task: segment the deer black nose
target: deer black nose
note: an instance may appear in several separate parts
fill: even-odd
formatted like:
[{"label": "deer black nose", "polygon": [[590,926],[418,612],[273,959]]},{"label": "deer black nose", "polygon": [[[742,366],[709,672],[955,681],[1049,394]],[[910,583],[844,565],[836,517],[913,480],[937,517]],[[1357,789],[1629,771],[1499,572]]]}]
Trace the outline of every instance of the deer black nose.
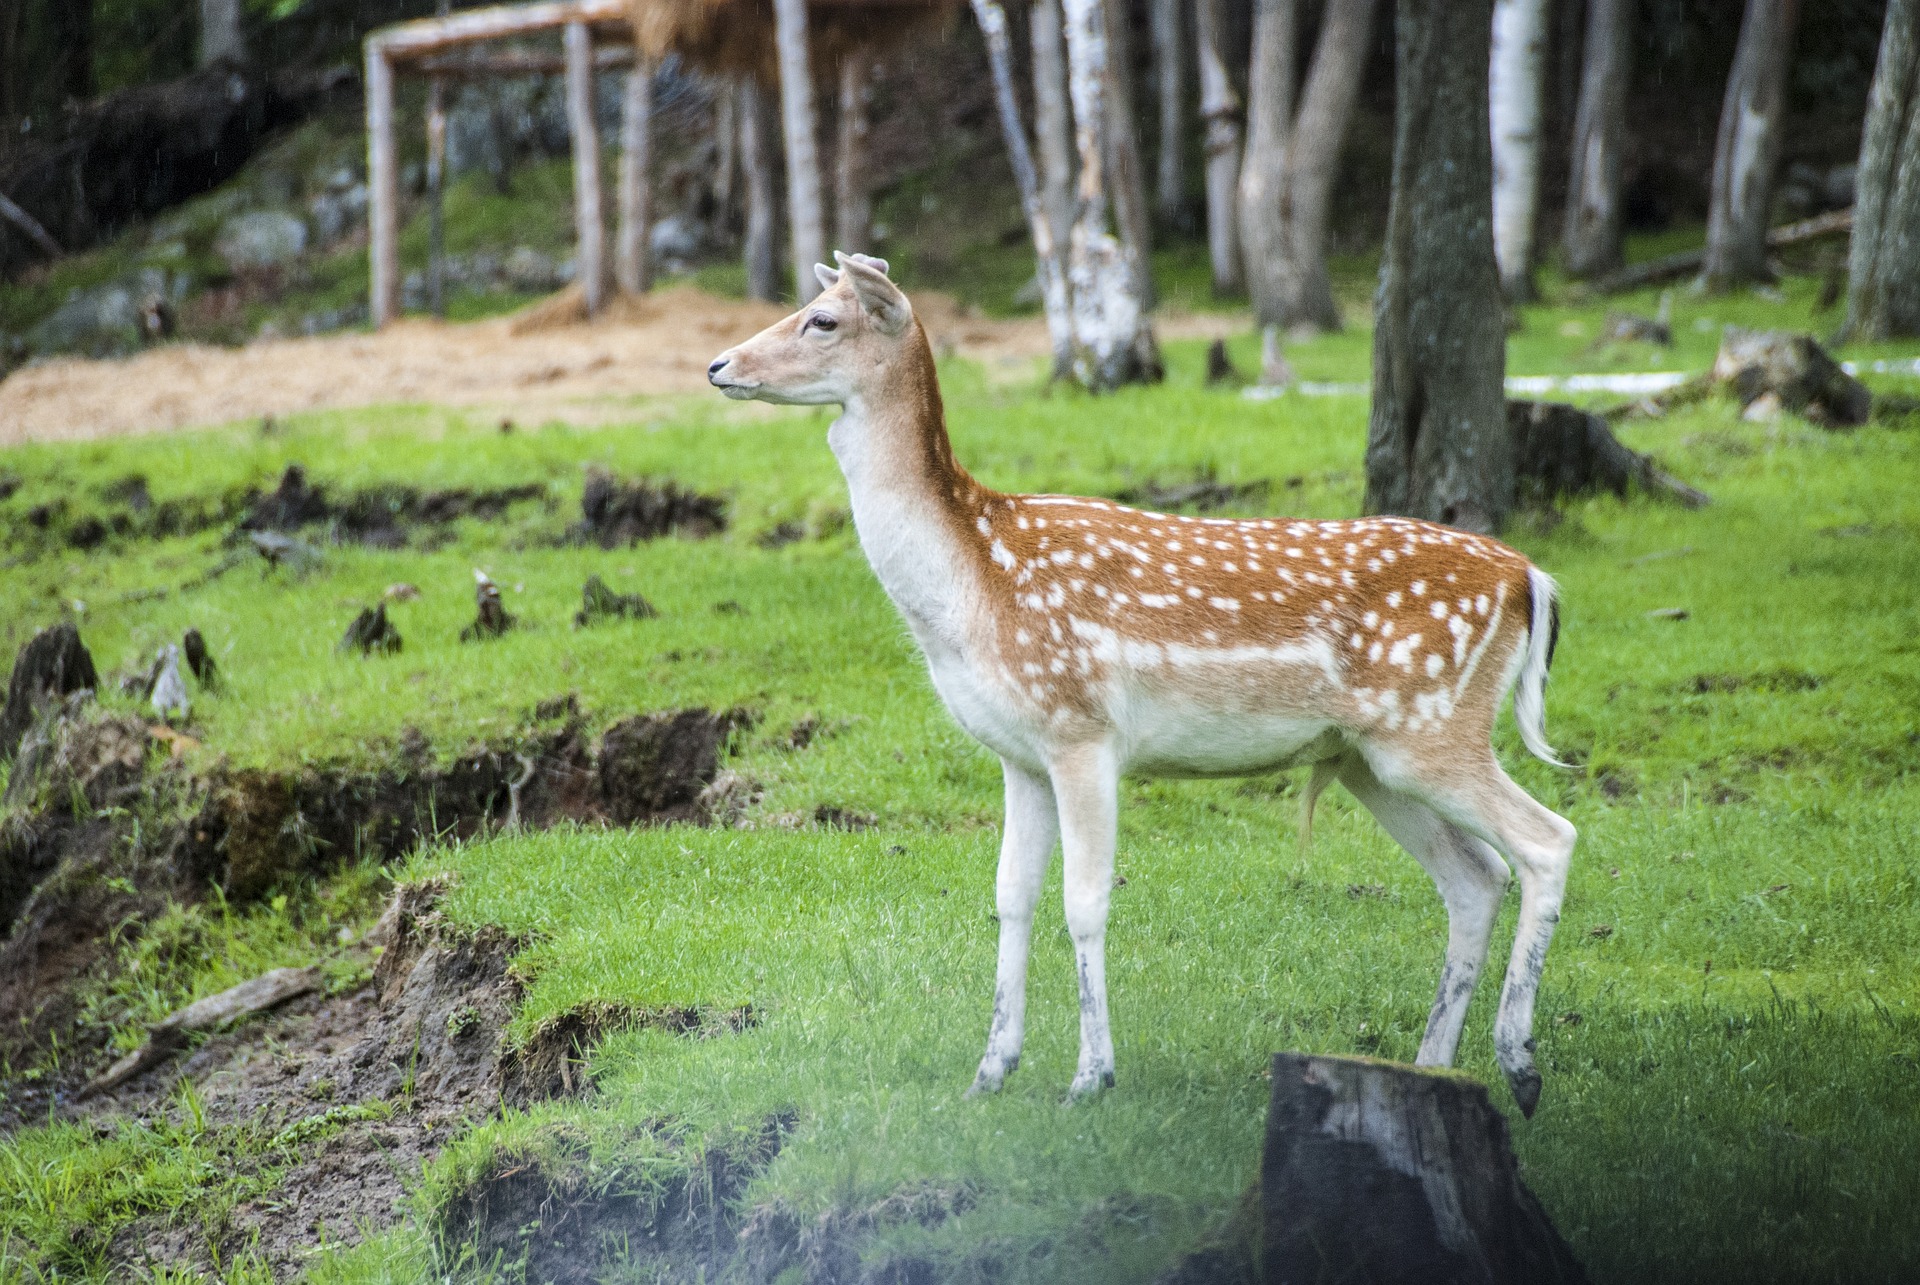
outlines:
[{"label": "deer black nose", "polygon": [[725,356],[721,356],[713,361],[708,368],[708,373],[710,380],[729,364],[729,358]]}]

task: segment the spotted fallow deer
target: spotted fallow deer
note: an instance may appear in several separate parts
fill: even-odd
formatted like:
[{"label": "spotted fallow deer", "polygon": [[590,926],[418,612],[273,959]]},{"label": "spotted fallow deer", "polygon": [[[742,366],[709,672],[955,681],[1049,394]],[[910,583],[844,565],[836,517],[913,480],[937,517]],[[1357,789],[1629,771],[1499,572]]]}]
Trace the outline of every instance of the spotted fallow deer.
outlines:
[{"label": "spotted fallow deer", "polygon": [[827,436],[846,477],[861,547],[925,654],[935,688],[960,725],[1002,758],[1007,811],[996,886],[1000,936],[994,1015],[972,1092],[996,1091],[1022,1052],[1029,937],[1037,895],[1057,837],[1064,848],[1064,908],[1077,959],[1082,1043],[1072,1097],[1112,1085],[1115,1067],[1104,972],[1104,942],[1113,874],[1120,776],[1219,777],[1311,765],[1308,800],[1337,778],[1430,873],[1450,914],[1445,961],[1418,1062],[1451,1064],[1509,875],[1503,852],[1517,870],[1522,892],[1516,938],[1495,1025],[1496,1053],[1521,1108],[1531,1114],[1541,1089],[1529,1030],[1543,963],[1559,912],[1575,830],[1510,780],[1490,747],[1491,728],[1509,690],[1526,748],[1554,762],[1543,728],[1543,690],[1557,630],[1554,582],[1516,551],[1483,536],[1394,516],[1345,521],[1199,519],[1134,510],[1101,499],[999,493],[975,481],[953,457],[929,343],[883,260],[836,254],[840,269],[815,268],[826,290],[809,305],[716,358],[708,379],[730,398],[844,407]]}]

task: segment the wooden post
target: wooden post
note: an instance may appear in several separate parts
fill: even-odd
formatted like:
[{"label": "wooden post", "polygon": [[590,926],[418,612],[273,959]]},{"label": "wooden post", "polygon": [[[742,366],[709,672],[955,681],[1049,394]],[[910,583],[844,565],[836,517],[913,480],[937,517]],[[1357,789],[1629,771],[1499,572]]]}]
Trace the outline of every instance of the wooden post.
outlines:
[{"label": "wooden post", "polygon": [[400,285],[398,255],[399,223],[397,158],[393,133],[393,70],[384,50],[370,39],[365,51],[365,82],[368,148],[370,250],[370,318],[374,327],[381,328],[400,316]]},{"label": "wooden post", "polygon": [[814,89],[809,60],[806,0],[774,0],[783,126],[786,151],[789,214],[796,296],[803,305],[821,291],[812,267],[825,257],[821,175],[818,152]]},{"label": "wooden post", "polygon": [[622,125],[622,150],[618,180],[619,224],[616,251],[616,280],[621,290],[635,295],[646,291],[651,285],[650,235],[651,221],[650,192],[650,113],[653,66],[650,60],[637,57],[627,79]]},{"label": "wooden post", "polygon": [[571,131],[576,213],[576,275],[582,286],[586,313],[591,318],[603,307],[606,286],[604,230],[598,137],[594,111],[591,33],[584,21],[567,23],[564,34],[568,117]]}]

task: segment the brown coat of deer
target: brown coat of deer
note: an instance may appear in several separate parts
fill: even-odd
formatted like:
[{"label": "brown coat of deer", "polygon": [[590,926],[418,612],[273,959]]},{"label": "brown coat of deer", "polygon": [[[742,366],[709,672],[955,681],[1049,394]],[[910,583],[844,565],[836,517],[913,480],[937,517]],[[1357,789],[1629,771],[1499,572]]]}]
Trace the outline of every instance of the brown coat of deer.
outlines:
[{"label": "brown coat of deer", "polygon": [[997,493],[972,479],[951,453],[931,350],[908,302],[877,258],[837,255],[840,269],[815,268],[826,291],[803,309],[720,355],[708,379],[731,398],[843,406],[827,437],[846,477],[861,547],[925,653],[935,688],[960,725],[1002,758],[1007,812],[996,888],[1001,940],[993,1018],[973,1092],[996,1090],[1020,1058],[1032,913],[1056,838],[1064,850],[1064,900],[1080,986],[1081,1048],[1072,1097],[1113,1084],[1114,1064],[1104,973],[1104,942],[1114,862],[1120,776],[1223,777],[1311,765],[1308,801],[1338,778],[1431,874],[1448,909],[1451,928],[1437,995],[1418,1056],[1421,1064],[1451,1064],[1509,875],[1504,853],[1520,878],[1522,906],[1494,1032],[1497,1056],[1521,1108],[1530,1115],[1541,1091],[1529,1034],[1542,965],[1560,908],[1575,830],[1507,777],[1491,749],[1491,727],[1510,690],[1524,744],[1549,762],[1542,699],[1557,626],[1554,583],[1516,551],[1483,536],[1393,516],[1341,521],[1199,519],[1143,512],[1098,499]]}]

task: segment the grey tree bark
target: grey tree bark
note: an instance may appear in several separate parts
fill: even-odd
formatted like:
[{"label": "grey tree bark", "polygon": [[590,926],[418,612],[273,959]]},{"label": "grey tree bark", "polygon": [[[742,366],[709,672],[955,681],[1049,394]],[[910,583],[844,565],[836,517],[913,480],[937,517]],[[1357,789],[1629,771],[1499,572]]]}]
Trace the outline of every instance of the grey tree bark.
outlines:
[{"label": "grey tree bark", "polygon": [[585,312],[590,317],[596,315],[604,303],[608,284],[603,202],[600,174],[601,157],[594,101],[593,57],[590,30],[585,22],[568,22],[563,33],[567,111],[571,136],[575,203],[577,281],[581,282]]},{"label": "grey tree bark", "polygon": [[1157,93],[1158,121],[1155,206],[1158,219],[1164,228],[1180,228],[1185,218],[1186,162],[1186,67],[1182,0],[1152,0],[1150,12],[1153,56]]},{"label": "grey tree bark", "polygon": [[998,0],[972,0],[972,7],[986,42],[998,110],[1010,160],[1034,247],[1053,356],[1051,379],[1063,379],[1072,375],[1073,343],[1071,314],[1063,252],[1067,242],[1055,239],[1052,214],[1047,208],[1019,112],[1014,86],[1006,18]]},{"label": "grey tree bark", "polygon": [[1503,390],[1505,333],[1491,230],[1491,170],[1488,93],[1492,0],[1397,0],[1396,108],[1390,208],[1376,306],[1372,403],[1366,459],[1366,510],[1420,517],[1482,532],[1497,530],[1512,507],[1515,490],[1513,447],[1506,423]]},{"label": "grey tree bark", "polygon": [[1062,11],[1060,0],[1036,0],[1031,13],[1031,30],[1033,94],[1041,196],[1056,254],[1065,254],[1074,220],[1073,142],[1068,97]]},{"label": "grey tree bark", "polygon": [[1205,129],[1207,230],[1214,289],[1220,295],[1239,291],[1243,281],[1237,220],[1238,187],[1242,144],[1242,105],[1233,84],[1228,63],[1225,0],[1196,0],[1196,25],[1202,117]]},{"label": "grey tree bark", "polygon": [[789,224],[796,299],[804,305],[822,289],[812,267],[826,257],[821,174],[813,82],[809,57],[806,0],[774,0],[780,83],[781,115],[785,146]]},{"label": "grey tree bark", "polygon": [[1634,0],[1589,0],[1579,104],[1576,111],[1563,236],[1564,270],[1576,279],[1599,276],[1618,268],[1623,260],[1621,185],[1621,159],[1625,136],[1625,104],[1631,76],[1631,43]]},{"label": "grey tree bark", "polygon": [[1105,147],[1116,230],[1125,251],[1136,294],[1148,308],[1153,300],[1151,265],[1152,220],[1133,89],[1132,36],[1129,6],[1116,0],[1103,0],[1101,10],[1105,21],[1107,44],[1104,127]]},{"label": "grey tree bark", "polygon": [[747,296],[770,301],[778,299],[777,199],[776,186],[778,162],[773,97],[752,77],[740,81],[738,97],[741,161],[744,178],[746,208],[744,246]]},{"label": "grey tree bark", "polygon": [[1702,284],[1710,290],[1722,290],[1745,282],[1770,280],[1765,241],[1780,145],[1785,89],[1798,14],[1798,0],[1748,0],[1724,101],[1716,144]]},{"label": "grey tree bark", "polygon": [[1534,230],[1537,213],[1547,0],[1496,0],[1490,71],[1490,99],[1493,158],[1493,223],[1496,258],[1504,293],[1511,302],[1526,302],[1535,297],[1533,277]]},{"label": "grey tree bark", "polygon": [[241,25],[241,0],[200,0],[200,36],[198,62],[203,67],[222,59],[244,63],[246,54]]},{"label": "grey tree bark", "polygon": [[61,66],[60,83],[67,97],[80,102],[90,100],[97,90],[94,68],[94,0],[56,0],[51,6],[56,46],[60,50]]},{"label": "grey tree bark", "polygon": [[1848,310],[1843,337],[1873,340],[1920,335],[1920,0],[1890,0],[1863,135],[1850,257]]},{"label": "grey tree bark", "polygon": [[638,54],[627,77],[623,102],[622,145],[618,175],[618,226],[615,259],[616,282],[623,291],[638,295],[651,286],[652,269],[649,240],[651,225],[651,112],[653,63]]},{"label": "grey tree bark", "polygon": [[1287,271],[1281,275],[1280,324],[1287,327],[1334,331],[1341,328],[1340,314],[1333,295],[1327,263],[1326,227],[1333,182],[1363,75],[1376,0],[1345,0],[1328,6],[1292,132],[1282,193]]},{"label": "grey tree bark", "polygon": [[1103,0],[1064,0],[1065,29],[1079,168],[1076,215],[1070,241],[1068,275],[1073,325],[1073,367],[1076,378],[1090,390],[1104,391],[1129,382],[1156,381],[1164,374],[1138,285],[1139,272],[1124,244],[1109,231],[1104,139],[1108,138],[1108,52]]},{"label": "grey tree bark", "polygon": [[865,50],[857,48],[846,52],[840,60],[839,74],[835,217],[837,246],[847,253],[870,253],[872,249],[872,205],[868,143],[872,89],[872,57]]},{"label": "grey tree bark", "polygon": [[1238,215],[1244,276],[1258,322],[1267,328],[1283,324],[1283,280],[1288,268],[1282,207],[1294,92],[1296,5],[1293,0],[1254,0],[1245,135],[1238,185]]}]

